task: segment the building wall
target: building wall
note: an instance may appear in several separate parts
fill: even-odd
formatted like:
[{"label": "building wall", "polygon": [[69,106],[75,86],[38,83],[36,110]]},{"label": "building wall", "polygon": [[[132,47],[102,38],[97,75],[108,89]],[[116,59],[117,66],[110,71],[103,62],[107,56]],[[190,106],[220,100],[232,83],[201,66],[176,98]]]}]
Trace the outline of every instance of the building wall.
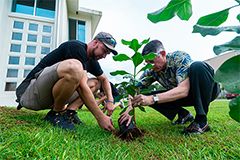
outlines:
[{"label": "building wall", "polygon": [[60,0],[56,6],[56,18],[55,29],[56,27],[55,34],[56,37],[55,46],[58,46],[63,42],[67,41],[69,39],[68,36],[68,15],[67,4],[66,0]]},{"label": "building wall", "polygon": [[11,30],[9,27],[10,21],[9,17],[8,19],[8,14],[11,8],[11,1],[9,1],[3,0],[5,1],[0,1],[0,20],[1,18],[0,25],[0,65],[1,63],[0,72],[0,100],[1,100],[3,105],[6,105],[6,99],[10,98],[11,99],[14,97],[13,94],[12,94],[8,92],[3,92],[5,88],[5,84],[6,68],[8,56],[9,48],[9,42],[10,42],[9,38]]},{"label": "building wall", "polygon": [[[71,18],[84,21],[86,22],[86,33],[85,31],[86,42],[89,42],[91,39],[93,34],[92,29],[91,30],[93,21],[91,17],[91,13],[86,13],[86,15],[81,15],[77,14],[77,9],[73,8],[68,9],[68,5],[74,6],[79,4],[78,1],[80,0],[56,0],[55,14],[55,18],[53,19],[24,14],[13,12],[11,12],[12,4],[12,0],[0,0],[0,62],[1,65],[0,70],[0,106],[17,106],[15,93],[15,91],[5,91],[6,82],[16,82],[17,86],[21,83],[24,78],[24,70],[30,70],[47,54],[42,54],[42,47],[49,48],[49,51],[53,50],[61,44],[69,39],[69,32],[68,19]],[[18,69],[17,77],[7,77],[7,73],[8,69]],[[9,56],[19,57],[19,64],[9,64]],[[11,51],[11,44],[16,44],[21,46],[20,52],[15,52]],[[13,32],[22,34],[22,40],[12,40]],[[30,58],[35,59],[34,65],[25,65],[26,57]],[[28,40],[29,34],[36,35],[37,39],[36,42],[29,42]],[[36,53],[26,53],[29,46],[36,46]],[[13,27],[16,21],[23,23],[23,29],[18,29]],[[38,31],[29,30],[29,25],[32,24],[38,25]],[[43,30],[44,26],[48,26],[46,27],[52,30],[47,32]],[[47,37],[48,41],[50,38],[50,43],[44,43],[43,39]]]},{"label": "building wall", "polygon": [[[17,87],[25,77],[24,74],[25,71],[29,71],[34,68],[34,66],[46,55],[41,53],[43,47],[47,48],[50,52],[54,47],[54,43],[55,39],[54,34],[54,19],[50,19],[42,17],[38,17],[19,13],[15,13],[11,12],[11,1],[7,0],[8,1],[1,1],[2,3],[5,2],[3,5],[5,5],[4,10],[2,17],[3,22],[1,26],[1,43],[2,47],[1,48],[2,52],[0,62],[2,64],[1,71],[1,75],[0,83],[1,81],[0,90],[0,98],[1,100],[0,105],[16,105],[15,100],[16,99],[14,91],[5,91],[6,83],[16,83]],[[17,77],[6,77],[9,69],[14,69],[18,70]],[[19,64],[9,64],[9,57],[19,57]],[[22,36],[21,40],[13,40],[12,38],[15,33],[23,35]],[[38,25],[37,31],[33,31],[28,28],[30,24]],[[11,48],[14,48],[13,45],[20,45],[20,51],[14,52],[16,51],[11,51]],[[21,23],[24,27],[20,29],[14,27],[15,23]],[[36,36],[36,42],[29,41],[29,36]],[[28,60],[33,60],[36,62],[30,66],[26,64]],[[28,53],[31,49],[32,46],[35,50],[35,53]],[[51,27],[50,32],[43,31],[47,27]],[[49,43],[44,42],[43,43],[44,39],[48,41],[49,39]]]},{"label": "building wall", "polygon": [[216,72],[219,67],[227,60],[234,56],[239,55],[240,55],[240,52],[238,51],[233,51],[231,52],[227,52],[229,53],[222,54],[210,59],[205,60],[205,62],[206,62],[212,66],[214,68],[215,72]]}]

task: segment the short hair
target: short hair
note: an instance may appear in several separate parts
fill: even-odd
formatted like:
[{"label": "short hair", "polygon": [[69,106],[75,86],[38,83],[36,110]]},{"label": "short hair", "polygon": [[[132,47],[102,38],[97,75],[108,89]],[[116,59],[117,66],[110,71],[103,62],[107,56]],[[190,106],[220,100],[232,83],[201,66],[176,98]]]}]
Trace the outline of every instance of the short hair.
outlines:
[{"label": "short hair", "polygon": [[165,49],[164,48],[162,42],[158,40],[153,40],[151,41],[147,44],[144,46],[142,53],[142,55],[146,55],[152,52],[156,53],[160,53],[158,52]]}]

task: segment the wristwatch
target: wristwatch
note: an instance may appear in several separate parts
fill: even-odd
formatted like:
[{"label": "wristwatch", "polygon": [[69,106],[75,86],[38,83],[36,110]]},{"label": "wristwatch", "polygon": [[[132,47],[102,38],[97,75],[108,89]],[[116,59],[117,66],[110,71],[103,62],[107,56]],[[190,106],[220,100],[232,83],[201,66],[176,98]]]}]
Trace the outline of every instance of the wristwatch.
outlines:
[{"label": "wristwatch", "polygon": [[154,93],[153,98],[154,104],[157,104],[159,100],[159,97],[155,94]]}]

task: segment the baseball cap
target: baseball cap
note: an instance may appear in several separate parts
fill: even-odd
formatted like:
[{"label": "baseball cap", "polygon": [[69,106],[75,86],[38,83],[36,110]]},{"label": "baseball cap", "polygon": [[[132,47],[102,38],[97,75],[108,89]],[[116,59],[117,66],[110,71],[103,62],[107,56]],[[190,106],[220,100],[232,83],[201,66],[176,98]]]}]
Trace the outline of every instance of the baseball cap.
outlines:
[{"label": "baseball cap", "polygon": [[94,39],[96,39],[102,42],[114,55],[116,55],[119,53],[114,49],[117,43],[116,41],[111,34],[105,32],[101,32],[97,34]]}]

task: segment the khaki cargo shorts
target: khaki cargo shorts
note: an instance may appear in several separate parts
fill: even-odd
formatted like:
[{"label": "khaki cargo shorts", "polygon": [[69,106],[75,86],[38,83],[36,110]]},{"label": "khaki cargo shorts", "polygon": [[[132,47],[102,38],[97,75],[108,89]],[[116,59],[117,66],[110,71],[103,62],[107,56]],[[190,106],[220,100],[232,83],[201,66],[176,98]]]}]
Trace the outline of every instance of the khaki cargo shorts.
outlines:
[{"label": "khaki cargo shorts", "polygon": [[[59,79],[57,72],[57,68],[60,62],[48,67],[47,67],[38,73],[37,74],[36,78],[31,80],[30,84],[22,96],[20,100],[20,104],[27,109],[36,110],[52,109],[54,101],[53,97],[52,92],[53,87],[55,84]],[[75,91],[71,98],[66,102],[66,104],[70,103],[77,99],[80,95]]]}]

